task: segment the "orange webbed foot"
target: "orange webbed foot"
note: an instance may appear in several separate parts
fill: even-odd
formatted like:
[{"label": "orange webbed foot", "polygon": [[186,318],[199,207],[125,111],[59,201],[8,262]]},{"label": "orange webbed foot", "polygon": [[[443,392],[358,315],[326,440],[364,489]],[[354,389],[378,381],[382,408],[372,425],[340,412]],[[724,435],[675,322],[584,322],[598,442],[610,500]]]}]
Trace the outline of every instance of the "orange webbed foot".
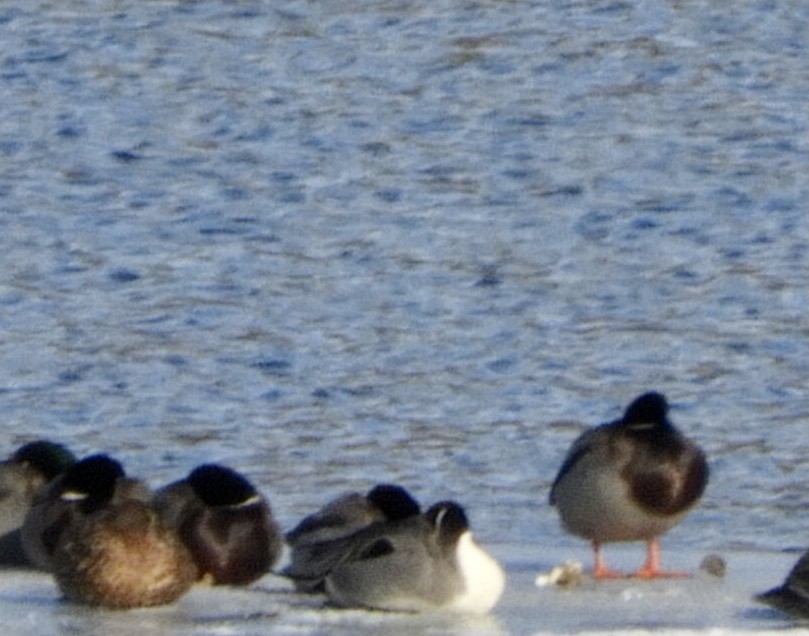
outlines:
[{"label": "orange webbed foot", "polygon": [[662,569],[660,555],[660,546],[658,538],[654,538],[647,541],[647,558],[645,564],[631,577],[644,580],[667,579],[684,579],[691,578],[691,575],[685,572],[675,571],[669,571]]},{"label": "orange webbed foot", "polygon": [[603,566],[601,567],[596,567],[591,574],[592,578],[596,580],[616,580],[629,578],[630,575],[619,571],[612,570]]},{"label": "orange webbed foot", "polygon": [[675,571],[669,571],[653,568],[643,567],[631,575],[632,578],[636,578],[644,580],[669,579],[685,579],[692,578],[691,574],[685,572]]}]

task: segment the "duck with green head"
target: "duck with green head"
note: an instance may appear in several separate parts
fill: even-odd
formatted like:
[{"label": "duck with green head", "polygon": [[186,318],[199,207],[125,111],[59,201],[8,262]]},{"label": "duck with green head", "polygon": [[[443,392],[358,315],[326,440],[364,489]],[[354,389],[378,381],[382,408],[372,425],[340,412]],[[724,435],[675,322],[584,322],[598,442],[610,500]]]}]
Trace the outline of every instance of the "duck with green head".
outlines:
[{"label": "duck with green head", "polygon": [[216,464],[204,464],[193,470],[186,478],[170,484],[157,491],[154,498],[154,505],[164,522],[176,531],[193,556],[201,579],[213,584],[230,585],[247,585],[269,572],[280,555],[282,544],[281,533],[274,519],[268,502],[244,476],[229,468]]},{"label": "duck with green head", "polygon": [[[67,523],[76,516],[82,499],[66,496],[64,480],[70,471],[78,471],[79,475],[93,475],[91,468],[103,462],[88,461],[93,458],[88,457],[56,477],[41,490],[28,511],[20,531],[21,544],[27,560],[33,567],[46,571],[53,571],[53,554],[62,531]],[[115,480],[111,495],[111,502],[115,503],[131,499],[136,499],[148,503],[152,495],[149,489],[142,481],[122,475]],[[76,480],[75,472],[70,479]]]},{"label": "duck with green head", "polygon": [[649,392],[640,396],[629,405],[622,418],[586,431],[574,441],[555,479],[550,494],[550,503],[556,507],[566,530],[591,542],[595,556],[594,578],[613,578],[626,576],[606,567],[602,554],[602,544],[610,542],[645,541],[647,545],[647,560],[634,576],[647,579],[686,576],[678,572],[667,572],[661,568],[659,538],[678,523],[699,500],[708,482],[709,470],[704,454],[699,447],[676,429],[668,419],[668,404],[664,396],[656,392]]}]

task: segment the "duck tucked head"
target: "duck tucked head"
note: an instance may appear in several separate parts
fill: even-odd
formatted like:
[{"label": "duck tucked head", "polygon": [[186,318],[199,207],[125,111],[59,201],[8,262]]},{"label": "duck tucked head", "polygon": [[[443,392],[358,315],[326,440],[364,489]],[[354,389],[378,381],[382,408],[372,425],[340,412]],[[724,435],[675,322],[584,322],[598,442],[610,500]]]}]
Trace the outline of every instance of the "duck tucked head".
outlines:
[{"label": "duck tucked head", "polygon": [[474,540],[466,513],[460,505],[452,501],[442,501],[432,506],[426,514],[428,522],[432,524],[436,532],[435,540],[445,559],[449,558],[462,583],[457,593],[447,602],[447,607],[457,611],[485,614],[497,603],[505,587],[505,573],[499,563]]},{"label": "duck tucked head", "polygon": [[88,514],[99,509],[109,503],[115,493],[117,481],[125,476],[124,470],[119,462],[102,453],[88,457],[78,462],[66,471],[62,479],[60,490],[60,499],[67,501],[79,501],[81,510]]},{"label": "duck tucked head", "polygon": [[240,506],[251,502],[258,497],[256,490],[248,480],[232,469],[216,464],[204,464],[194,469],[187,478],[187,482],[202,502],[209,506]]},{"label": "duck tucked head", "polygon": [[138,481],[126,478],[121,464],[105,455],[94,455],[79,462],[63,476],[58,484],[57,499],[50,502],[52,510],[45,509],[45,524],[41,539],[52,571],[59,587],[66,598],[80,603],[116,609],[153,606],[173,602],[191,586],[197,577],[197,569],[188,551],[175,532],[163,523],[148,501],[144,501]]},{"label": "duck tucked head", "polygon": [[670,426],[667,416],[668,412],[668,404],[665,397],[657,392],[647,392],[637,398],[628,406],[620,423],[628,429],[637,430]]},{"label": "duck tucked head", "polygon": [[63,445],[45,440],[38,440],[26,444],[19,448],[11,457],[12,462],[27,464],[37,471],[49,482],[76,462],[76,457]]},{"label": "duck tucked head", "polygon": [[420,514],[420,506],[406,490],[400,486],[389,484],[379,484],[368,493],[367,498],[371,503],[377,507],[387,520],[392,521],[400,520]]},{"label": "duck tucked head", "polygon": [[633,456],[622,472],[631,487],[633,499],[651,513],[665,515],[676,514],[688,508],[701,497],[708,480],[709,469],[702,451],[675,428],[667,418],[668,405],[664,396],[656,392],[649,392],[642,395],[631,403],[618,427],[634,444]]},{"label": "duck tucked head", "polygon": [[594,578],[607,578],[619,576],[604,565],[601,550],[602,544],[615,541],[647,541],[647,563],[636,572],[638,577],[651,578],[678,575],[660,569],[658,538],[676,525],[701,496],[708,481],[709,471],[705,455],[697,444],[681,433],[668,419],[668,403],[661,393],[650,391],[634,399],[620,418],[585,431],[573,442],[552,486],[549,502],[558,508],[563,525],[568,531],[592,542],[595,560]]},{"label": "duck tucked head", "polygon": [[156,495],[154,505],[168,525],[175,528],[193,556],[201,577],[214,584],[243,585],[250,583],[269,571],[279,555],[281,544],[280,532],[272,516],[269,504],[248,480],[236,471],[218,464],[203,464],[194,469],[186,478],[162,488]]},{"label": "duck tucked head", "polygon": [[463,534],[469,530],[469,523],[465,512],[459,504],[451,501],[443,501],[435,504],[427,511],[426,517],[437,533],[437,540],[440,545],[448,549],[456,545]]}]

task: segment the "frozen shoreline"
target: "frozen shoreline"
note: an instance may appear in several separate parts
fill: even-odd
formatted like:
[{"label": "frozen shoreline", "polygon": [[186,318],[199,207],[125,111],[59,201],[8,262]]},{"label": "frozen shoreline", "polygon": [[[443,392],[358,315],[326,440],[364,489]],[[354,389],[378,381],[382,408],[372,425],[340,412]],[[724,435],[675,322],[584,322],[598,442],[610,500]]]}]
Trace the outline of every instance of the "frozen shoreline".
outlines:
[{"label": "frozen shoreline", "polygon": [[[60,600],[54,581],[44,574],[18,570],[0,571],[0,626],[14,634],[71,633],[116,635],[133,633],[196,634],[377,634],[383,627],[386,634],[534,634],[585,634],[591,636],[602,633],[643,634],[758,634],[809,633],[809,628],[754,602],[751,596],[781,582],[797,556],[789,554],[730,552],[722,555],[728,562],[727,576],[720,580],[700,573],[692,580],[647,582],[625,581],[598,583],[587,580],[578,589],[538,588],[533,583],[540,570],[571,558],[586,556],[586,550],[573,554],[566,549],[521,545],[489,545],[506,566],[510,578],[503,598],[490,616],[472,617],[435,614],[417,616],[327,608],[322,597],[297,595],[282,578],[270,574],[255,585],[246,589],[196,588],[174,605],[157,609],[117,612],[74,606]],[[705,555],[675,550],[667,555],[673,566],[691,567]],[[618,546],[609,551],[616,564],[629,566],[636,555],[630,546]]]}]

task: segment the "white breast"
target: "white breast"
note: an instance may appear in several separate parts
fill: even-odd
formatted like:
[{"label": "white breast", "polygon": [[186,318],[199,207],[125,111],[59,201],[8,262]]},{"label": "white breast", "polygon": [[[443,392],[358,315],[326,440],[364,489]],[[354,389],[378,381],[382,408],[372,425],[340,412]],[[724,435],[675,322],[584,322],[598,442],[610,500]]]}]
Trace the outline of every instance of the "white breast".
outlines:
[{"label": "white breast", "polygon": [[493,608],[501,596],[505,586],[505,574],[503,569],[497,561],[477,544],[472,537],[471,532],[467,531],[459,538],[456,555],[458,566],[461,572],[465,586],[464,592],[457,597],[450,603],[449,608],[456,611],[480,614],[485,614]]}]

